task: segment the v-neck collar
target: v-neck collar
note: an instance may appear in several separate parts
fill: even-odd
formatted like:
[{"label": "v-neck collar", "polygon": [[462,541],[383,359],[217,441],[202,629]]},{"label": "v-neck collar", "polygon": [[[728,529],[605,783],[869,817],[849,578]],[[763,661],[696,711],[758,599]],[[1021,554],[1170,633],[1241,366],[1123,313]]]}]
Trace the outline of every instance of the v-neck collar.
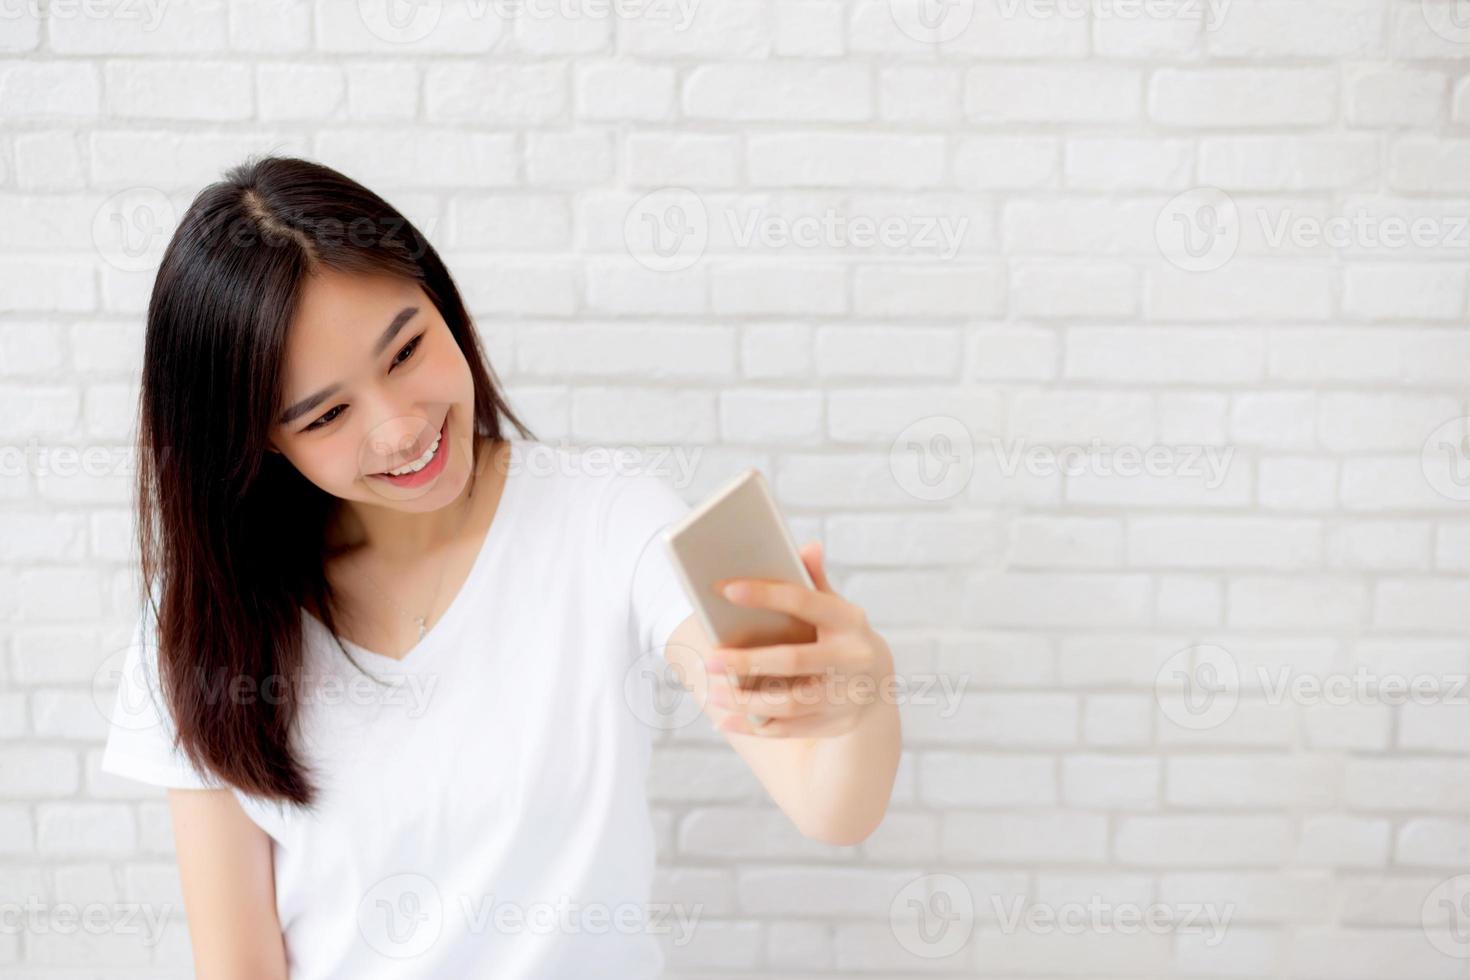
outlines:
[{"label": "v-neck collar", "polygon": [[[499,550],[498,543],[507,533],[505,528],[520,480],[515,475],[522,441],[512,437],[507,439],[511,446],[507,454],[506,474],[495,509],[469,572],[445,611],[425,635],[400,657],[392,657],[369,649],[345,637],[336,637],[348,650],[387,671],[406,669],[421,660],[426,650],[436,646],[436,638],[447,632],[475,590],[478,579],[493,552]],[[326,633],[325,625],[311,613],[302,610]]]}]

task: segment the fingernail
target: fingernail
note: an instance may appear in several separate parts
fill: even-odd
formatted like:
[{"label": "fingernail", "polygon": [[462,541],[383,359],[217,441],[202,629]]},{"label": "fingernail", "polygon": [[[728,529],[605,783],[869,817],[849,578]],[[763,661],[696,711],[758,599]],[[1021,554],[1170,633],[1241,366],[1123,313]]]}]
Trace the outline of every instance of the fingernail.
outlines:
[{"label": "fingernail", "polygon": [[738,600],[745,597],[747,593],[746,587],[740,583],[736,582],[727,584],[722,589],[723,593],[727,599]]}]

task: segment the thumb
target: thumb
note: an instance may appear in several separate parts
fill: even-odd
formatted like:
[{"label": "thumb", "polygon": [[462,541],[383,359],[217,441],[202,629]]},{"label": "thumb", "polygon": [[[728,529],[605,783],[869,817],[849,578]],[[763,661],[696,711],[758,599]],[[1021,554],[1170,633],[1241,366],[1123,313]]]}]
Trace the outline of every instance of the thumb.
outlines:
[{"label": "thumb", "polygon": [[799,549],[799,553],[818,591],[832,594],[836,594],[825,573],[823,544],[818,540],[814,539],[803,544]]}]

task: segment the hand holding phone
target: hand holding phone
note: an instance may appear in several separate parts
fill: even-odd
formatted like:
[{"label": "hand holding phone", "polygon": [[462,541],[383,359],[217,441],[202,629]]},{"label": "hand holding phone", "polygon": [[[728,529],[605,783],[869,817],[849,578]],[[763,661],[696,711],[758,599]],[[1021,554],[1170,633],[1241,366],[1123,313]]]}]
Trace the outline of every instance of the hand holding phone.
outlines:
[{"label": "hand holding phone", "polygon": [[[838,595],[828,582],[819,551],[809,554],[810,566],[797,549],[761,472],[751,467],[663,534],[670,556],[706,630],[715,642],[707,695],[709,703],[728,713],[718,725],[723,732],[768,737],[823,737],[853,732],[867,711],[885,714],[894,733],[891,755],[897,760],[897,713],[892,706],[877,707],[869,694],[893,676],[892,654],[883,638],[871,628],[864,609]],[[757,586],[732,601],[716,590],[716,583],[744,579]]]}]

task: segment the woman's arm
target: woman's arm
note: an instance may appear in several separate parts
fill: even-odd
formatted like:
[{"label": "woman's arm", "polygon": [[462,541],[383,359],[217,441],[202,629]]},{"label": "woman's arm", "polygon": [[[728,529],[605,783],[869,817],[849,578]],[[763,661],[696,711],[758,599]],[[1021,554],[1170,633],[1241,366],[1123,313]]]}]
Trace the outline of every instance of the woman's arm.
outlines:
[{"label": "woman's arm", "polygon": [[247,817],[231,789],[169,789],[169,797],[177,855],[197,977],[206,980],[287,980],[287,971],[284,944],[276,912],[271,842],[269,836]]}]

